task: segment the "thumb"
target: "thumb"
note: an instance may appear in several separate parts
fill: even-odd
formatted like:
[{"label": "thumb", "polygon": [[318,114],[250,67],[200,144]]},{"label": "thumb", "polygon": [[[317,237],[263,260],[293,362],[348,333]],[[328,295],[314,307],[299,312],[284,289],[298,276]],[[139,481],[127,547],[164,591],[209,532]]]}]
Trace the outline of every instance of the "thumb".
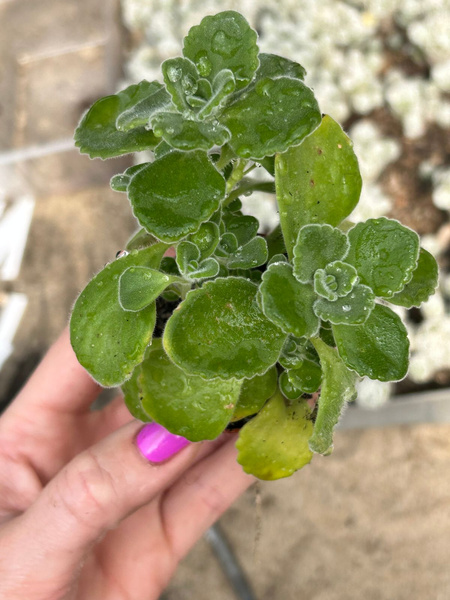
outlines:
[{"label": "thumb", "polygon": [[[184,438],[171,434],[155,422],[147,425],[133,421],[82,453],[69,462],[44,489],[33,505],[16,521],[19,545],[26,546],[28,559],[23,577],[31,571],[33,581],[41,569],[50,574],[53,581],[71,579],[82,558],[90,548],[103,534],[140,507],[148,503],[159,493],[169,486],[187,467],[196,462],[201,445],[191,444]],[[31,557],[35,557],[38,563],[29,564]],[[208,451],[205,446],[201,453]]]}]

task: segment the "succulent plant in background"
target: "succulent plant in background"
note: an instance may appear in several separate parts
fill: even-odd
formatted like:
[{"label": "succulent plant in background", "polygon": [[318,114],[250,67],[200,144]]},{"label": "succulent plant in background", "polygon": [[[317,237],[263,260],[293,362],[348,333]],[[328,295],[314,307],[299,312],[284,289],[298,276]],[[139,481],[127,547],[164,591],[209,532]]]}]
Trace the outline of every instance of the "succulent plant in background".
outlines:
[{"label": "succulent plant in background", "polygon": [[[263,479],[285,478],[309,462],[314,454],[331,452],[333,431],[347,402],[355,398],[355,380],[361,376],[392,382],[406,377],[410,348],[404,324],[387,303],[405,307],[420,306],[437,288],[438,269],[434,258],[420,246],[418,234],[393,219],[378,218],[354,225],[347,220],[360,198],[361,177],[350,139],[330,116],[321,114],[313,92],[305,84],[303,66],[277,55],[259,53],[256,33],[239,12],[227,11],[203,19],[184,39],[183,56],[162,62],[163,83],[145,81],[97,101],[84,115],[74,135],[80,151],[102,159],[151,149],[154,160],[133,166],[111,180],[112,189],[126,193],[140,228],[125,251],[92,279],[76,301],[71,319],[71,342],[79,361],[102,386],[121,386],[131,414],[143,421],[155,420],[174,433],[195,441],[215,438],[227,427],[239,428],[238,460],[245,470]],[[240,211],[246,195],[256,190],[275,194],[281,223],[267,236],[259,235],[259,220]],[[258,165],[267,171],[273,180],[264,184],[246,176]]]}]

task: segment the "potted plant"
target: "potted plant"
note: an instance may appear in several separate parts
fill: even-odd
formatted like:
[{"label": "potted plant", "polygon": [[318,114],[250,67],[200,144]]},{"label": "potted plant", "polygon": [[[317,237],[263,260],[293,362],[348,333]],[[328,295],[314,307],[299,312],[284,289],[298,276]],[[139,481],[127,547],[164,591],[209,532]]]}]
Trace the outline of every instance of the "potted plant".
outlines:
[{"label": "potted plant", "polygon": [[[304,67],[283,57],[259,52],[256,33],[238,12],[226,11],[205,18],[184,38],[183,55],[162,62],[163,83],[144,81],[97,101],[83,117],[75,133],[76,146],[92,158],[108,158],[151,149],[154,160],[133,166],[110,180],[113,190],[126,193],[141,228],[125,249],[90,281],[75,303],[71,319],[71,343],[80,362],[103,387],[121,385],[130,413],[143,421],[155,420],[172,432],[193,441],[216,438],[226,427],[239,428],[238,460],[244,469],[262,479],[287,477],[311,461],[313,454],[331,452],[333,431],[346,404],[354,398],[356,378],[365,376],[382,381],[399,381],[408,373],[409,345],[406,328],[391,306],[418,307],[437,287],[438,271],[435,259],[421,247],[418,234],[396,221],[382,217],[355,224],[347,220],[358,202],[362,183],[351,141],[330,115],[322,115],[312,90],[304,84]],[[281,223],[267,236],[258,235],[258,219],[242,213],[240,198],[258,189],[275,193]],[[246,177],[258,165],[272,175],[272,182],[261,183]]]}]

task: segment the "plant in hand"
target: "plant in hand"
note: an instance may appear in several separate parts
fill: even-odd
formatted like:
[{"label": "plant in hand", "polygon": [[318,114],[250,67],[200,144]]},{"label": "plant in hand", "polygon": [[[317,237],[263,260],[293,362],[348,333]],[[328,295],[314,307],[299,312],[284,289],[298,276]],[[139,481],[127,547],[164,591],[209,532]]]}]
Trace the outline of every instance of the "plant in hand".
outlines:
[{"label": "plant in hand", "polygon": [[[132,167],[112,178],[112,189],[126,193],[141,228],[121,255],[96,275],[78,298],[71,319],[71,342],[80,362],[102,386],[122,386],[129,412],[142,421],[156,420],[170,431],[193,441],[216,438],[230,424],[240,428],[237,457],[244,470],[266,480],[287,477],[310,461],[314,453],[327,454],[332,450],[333,430],[346,403],[355,398],[355,381],[362,376],[383,381],[400,381],[408,370],[409,342],[404,324],[388,304],[406,307],[420,306],[436,289],[438,274],[436,260],[420,246],[418,234],[394,220],[379,217],[355,225],[346,220],[359,201],[362,180],[350,139],[330,116],[322,115],[312,91],[304,84],[304,67],[278,55],[259,53],[256,33],[239,12],[227,11],[203,19],[184,39],[183,56],[162,62],[163,83],[145,81],[97,101],[83,117],[74,136],[80,151],[102,159],[145,150],[153,151],[153,160]],[[281,224],[266,237],[259,235],[257,218],[242,214],[241,199],[256,190],[276,194]],[[273,179],[265,184],[248,178],[247,173],[260,165]],[[166,256],[170,247],[175,257]]]}]

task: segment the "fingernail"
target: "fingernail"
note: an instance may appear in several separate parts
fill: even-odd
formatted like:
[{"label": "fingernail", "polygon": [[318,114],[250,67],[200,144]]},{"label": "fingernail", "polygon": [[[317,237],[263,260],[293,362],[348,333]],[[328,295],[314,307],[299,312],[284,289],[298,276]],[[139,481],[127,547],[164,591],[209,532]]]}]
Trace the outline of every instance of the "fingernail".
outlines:
[{"label": "fingernail", "polygon": [[145,425],[138,434],[136,440],[137,446],[143,456],[151,462],[158,463],[166,460],[174,455],[190,443],[186,438],[171,433],[157,423],[153,422]]}]

